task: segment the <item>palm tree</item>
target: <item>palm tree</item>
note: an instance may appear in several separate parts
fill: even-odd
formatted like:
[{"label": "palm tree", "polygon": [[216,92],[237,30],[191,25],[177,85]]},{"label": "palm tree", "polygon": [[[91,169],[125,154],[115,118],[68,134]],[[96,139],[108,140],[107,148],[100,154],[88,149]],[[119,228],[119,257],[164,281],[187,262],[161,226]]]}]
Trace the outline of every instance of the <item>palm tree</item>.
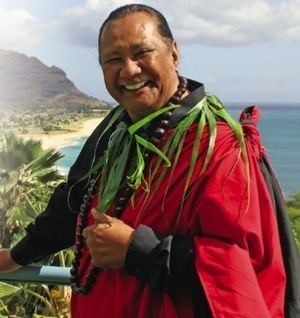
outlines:
[{"label": "palm tree", "polygon": [[0,146],[0,245],[8,247],[14,240],[14,234],[21,234],[23,228],[33,221],[36,216],[45,208],[50,194],[53,190],[57,182],[61,181],[63,177],[59,174],[55,165],[56,161],[62,157],[62,154],[52,149],[48,150],[43,150],[41,142],[36,140],[32,140],[25,141],[12,133],[3,136]]},{"label": "palm tree", "polygon": [[[65,178],[58,174],[55,164],[63,155],[53,149],[47,150],[43,150],[41,142],[36,140],[31,140],[25,141],[10,132],[9,134],[0,137],[0,242],[1,246],[9,247],[14,245],[24,234],[24,228],[37,217],[36,216],[44,210],[53,191],[58,182]],[[68,317],[69,299],[69,289],[65,287],[51,287],[44,285],[37,286],[36,284],[15,285],[0,283],[0,317],[12,317],[11,315],[26,317],[43,317],[54,316],[63,318]],[[72,258],[72,251],[68,250],[57,255],[58,262],[63,266],[69,266]],[[43,316],[35,314],[43,312]],[[1,316],[2,313],[9,316]]]}]

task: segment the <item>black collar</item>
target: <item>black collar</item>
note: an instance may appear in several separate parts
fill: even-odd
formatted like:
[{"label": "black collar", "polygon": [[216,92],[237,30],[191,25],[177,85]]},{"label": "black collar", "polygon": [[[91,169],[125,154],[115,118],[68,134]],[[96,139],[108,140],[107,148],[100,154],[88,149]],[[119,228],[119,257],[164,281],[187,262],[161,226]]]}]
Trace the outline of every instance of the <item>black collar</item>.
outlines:
[{"label": "black collar", "polygon": [[202,100],[205,96],[205,93],[204,86],[202,83],[194,81],[195,80],[188,79],[188,89],[192,92],[180,101],[182,102],[180,103],[181,107],[176,108],[172,113],[172,116],[170,120],[170,124],[169,127],[171,128],[175,126],[176,126],[177,122],[181,120],[186,114],[189,110]]}]

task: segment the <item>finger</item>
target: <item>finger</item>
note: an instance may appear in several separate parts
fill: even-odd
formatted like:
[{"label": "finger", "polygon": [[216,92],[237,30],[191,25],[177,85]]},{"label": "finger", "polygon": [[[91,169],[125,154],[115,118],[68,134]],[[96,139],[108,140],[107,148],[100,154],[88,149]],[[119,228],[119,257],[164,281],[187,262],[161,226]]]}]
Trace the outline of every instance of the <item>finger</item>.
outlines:
[{"label": "finger", "polygon": [[108,220],[105,214],[103,213],[99,213],[94,207],[91,211],[91,213],[96,223],[108,223]]},{"label": "finger", "polygon": [[95,223],[95,224],[93,229],[96,234],[97,231],[97,233],[102,230],[110,228],[113,225],[110,223]]},{"label": "finger", "polygon": [[82,232],[82,236],[86,239],[87,237],[91,235],[92,231],[95,227],[95,225],[90,225],[92,226],[88,226],[84,228]]},{"label": "finger", "polygon": [[96,209],[92,209],[92,211],[91,212],[93,217],[95,221],[95,223],[112,223],[113,219],[113,218],[104,213],[99,213]]},{"label": "finger", "polygon": [[88,235],[88,232],[89,230],[87,226],[86,228],[84,228],[82,232],[82,236],[86,239]]}]

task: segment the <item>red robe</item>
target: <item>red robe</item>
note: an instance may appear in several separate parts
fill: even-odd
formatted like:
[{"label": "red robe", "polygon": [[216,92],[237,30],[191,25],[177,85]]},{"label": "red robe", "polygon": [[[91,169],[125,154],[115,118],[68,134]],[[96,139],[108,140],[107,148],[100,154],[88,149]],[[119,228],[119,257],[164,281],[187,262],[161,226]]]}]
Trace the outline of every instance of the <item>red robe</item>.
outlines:
[{"label": "red robe", "polygon": [[[204,289],[213,317],[220,318],[251,318],[284,317],[285,276],[276,221],[271,199],[258,163],[259,157],[264,150],[261,144],[259,134],[254,126],[245,122],[244,129],[250,169],[250,179],[248,183],[244,164],[238,143],[231,130],[225,122],[218,122],[216,142],[212,157],[205,173],[199,177],[206,153],[209,135],[207,130],[204,131],[199,150],[199,157],[194,171],[190,189],[181,213],[179,213],[197,127],[193,124],[188,130],[180,158],[170,183],[168,175],[162,181],[157,192],[142,205],[145,193],[141,186],[135,193],[135,205],[128,204],[122,216],[123,221],[135,228],[140,224],[146,225],[158,232],[171,234],[190,235],[194,237],[195,257],[195,266],[200,281]],[[174,297],[167,293],[151,291],[145,283],[130,275],[121,269],[105,269],[100,272],[93,290],[86,296],[72,295],[72,318],[118,318],[123,317],[138,318],[186,318],[195,317],[191,297]],[[85,249],[80,272],[84,276],[89,263],[88,253]],[[93,222],[90,216],[89,225]],[[154,164],[154,158],[150,166]]]}]

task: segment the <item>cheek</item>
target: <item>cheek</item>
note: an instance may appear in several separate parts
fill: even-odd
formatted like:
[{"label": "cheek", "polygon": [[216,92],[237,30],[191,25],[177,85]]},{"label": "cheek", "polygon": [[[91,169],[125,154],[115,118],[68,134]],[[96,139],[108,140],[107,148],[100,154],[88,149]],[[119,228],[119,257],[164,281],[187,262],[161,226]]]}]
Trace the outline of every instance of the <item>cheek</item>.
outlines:
[{"label": "cheek", "polygon": [[176,78],[176,68],[174,64],[170,59],[166,58],[160,58],[162,59],[153,61],[147,65],[145,65],[145,69],[150,73],[154,79],[158,81],[157,85],[161,86],[165,85],[167,80],[167,82],[175,76]]},{"label": "cheek", "polygon": [[153,57],[149,58],[146,58],[141,61],[140,62],[140,66],[143,71],[149,74],[153,77],[155,78],[159,78],[160,77],[160,73],[162,70],[163,63],[159,62],[159,61],[157,58]]},{"label": "cheek", "polygon": [[104,72],[106,73],[103,73],[104,76],[104,80],[107,91],[110,93],[114,92],[117,89],[115,77],[114,77],[113,73],[108,72]]},{"label": "cheek", "polygon": [[110,84],[114,81],[116,81],[116,78],[118,71],[116,67],[103,67],[102,72],[103,70],[103,75],[105,83]]}]

